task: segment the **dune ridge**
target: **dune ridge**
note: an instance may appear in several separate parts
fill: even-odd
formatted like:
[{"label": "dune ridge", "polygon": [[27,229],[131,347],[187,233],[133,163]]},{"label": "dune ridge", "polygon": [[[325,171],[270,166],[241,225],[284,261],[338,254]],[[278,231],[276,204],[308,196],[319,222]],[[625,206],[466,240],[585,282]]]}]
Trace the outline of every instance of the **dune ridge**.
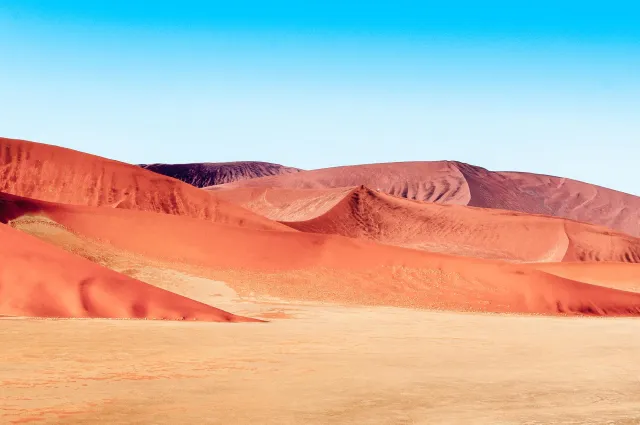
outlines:
[{"label": "dune ridge", "polygon": [[121,318],[212,321],[221,322],[232,322],[253,321],[189,299],[120,274],[41,241],[36,238],[13,229],[5,224],[0,225],[0,315],[67,318]]},{"label": "dune ridge", "polygon": [[68,149],[60,147],[14,139],[0,138],[0,191],[24,197],[54,202],[79,205],[100,206],[166,213],[255,228],[287,230],[286,227],[237,206],[218,199],[214,194],[208,193],[175,179],[159,175],[139,167]]},{"label": "dune ridge", "polygon": [[565,178],[518,172],[495,172],[479,167],[455,161],[425,161],[359,165],[304,171],[296,174],[266,177],[211,187],[206,189],[218,191],[233,188],[257,188],[262,187],[296,189],[319,189],[364,186],[392,195],[421,201],[510,210],[527,213],[555,216],[603,226],[640,238],[640,197],[591,184]]},{"label": "dune ridge", "polygon": [[389,195],[361,186],[356,188],[320,189],[242,188],[219,191],[219,196],[269,218],[277,220],[297,230],[307,232],[340,235],[410,248],[473,257],[525,262],[596,261],[640,262],[640,240],[602,227],[561,218],[513,212],[513,211],[421,202]]},{"label": "dune ridge", "polygon": [[303,170],[292,167],[287,167],[279,164],[257,161],[238,161],[234,162],[217,162],[174,164],[165,164],[161,163],[147,164],[140,164],[139,166],[153,172],[174,178],[199,188],[255,178],[299,172]]},{"label": "dune ridge", "polygon": [[555,314],[640,315],[640,294],[591,285],[521,266],[501,262],[458,257],[384,245],[333,235],[256,230],[170,215],[139,211],[55,204],[4,196],[4,221],[24,231],[29,231],[29,224],[21,222],[21,218],[47,217],[72,232],[98,242],[165,261],[180,262],[206,267],[215,278],[220,278],[242,293],[254,292],[287,299],[470,311]]}]

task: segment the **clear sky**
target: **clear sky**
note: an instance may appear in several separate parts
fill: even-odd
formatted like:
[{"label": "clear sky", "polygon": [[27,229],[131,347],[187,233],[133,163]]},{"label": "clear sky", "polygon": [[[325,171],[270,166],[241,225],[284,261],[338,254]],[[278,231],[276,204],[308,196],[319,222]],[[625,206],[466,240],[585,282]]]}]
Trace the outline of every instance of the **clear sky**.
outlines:
[{"label": "clear sky", "polygon": [[454,159],[497,170],[529,171],[573,178],[640,195],[640,5],[633,1],[405,1],[242,1],[0,0],[0,135],[51,143],[132,163],[261,160],[305,168],[389,161]]}]

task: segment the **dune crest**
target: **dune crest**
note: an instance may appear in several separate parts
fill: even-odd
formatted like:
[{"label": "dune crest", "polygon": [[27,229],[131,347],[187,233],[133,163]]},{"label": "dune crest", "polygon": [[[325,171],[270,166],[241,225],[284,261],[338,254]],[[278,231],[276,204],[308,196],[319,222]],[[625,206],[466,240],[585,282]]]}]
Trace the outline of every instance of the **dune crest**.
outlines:
[{"label": "dune crest", "polygon": [[433,162],[404,162],[346,166],[307,171],[289,175],[273,176],[216,186],[207,189],[219,191],[231,188],[262,187],[296,189],[319,189],[364,186],[389,194],[410,199],[446,204],[452,204],[509,210],[527,213],[555,216],[603,226],[640,238],[640,197],[571,179],[527,173],[490,171],[483,168],[455,161],[437,161]]},{"label": "dune crest", "polygon": [[205,192],[180,181],[151,172],[135,166],[60,147],[13,139],[0,138],[0,191],[29,198],[74,205],[105,206],[178,215],[254,228],[286,230],[286,227],[232,204],[217,199],[215,195]]},{"label": "dune crest", "polygon": [[245,180],[262,177],[300,172],[302,170],[295,168],[266,162],[254,161],[239,161],[235,162],[218,162],[175,164],[164,164],[160,163],[150,164],[140,164],[139,166],[153,172],[174,178],[199,188],[234,182],[234,181]]},{"label": "dune crest", "polygon": [[37,220],[38,216],[44,216],[74,233],[102,244],[177,264],[184,263],[206,268],[211,277],[224,281],[241,294],[257,293],[284,299],[453,310],[513,313],[619,315],[640,315],[640,294],[591,285],[521,266],[501,262],[451,256],[378,244],[339,236],[293,232],[263,231],[163,214],[106,208],[62,205],[4,196],[5,221],[28,233],[30,222],[24,222],[22,217]]},{"label": "dune crest", "polygon": [[473,257],[522,262],[600,261],[640,262],[640,240],[605,228],[555,217],[517,213],[512,211],[430,203],[399,198],[361,186],[356,188],[320,189],[247,188],[229,189],[217,192],[221,198],[242,206],[266,217],[278,220],[294,229],[306,232],[340,235],[421,250]]}]

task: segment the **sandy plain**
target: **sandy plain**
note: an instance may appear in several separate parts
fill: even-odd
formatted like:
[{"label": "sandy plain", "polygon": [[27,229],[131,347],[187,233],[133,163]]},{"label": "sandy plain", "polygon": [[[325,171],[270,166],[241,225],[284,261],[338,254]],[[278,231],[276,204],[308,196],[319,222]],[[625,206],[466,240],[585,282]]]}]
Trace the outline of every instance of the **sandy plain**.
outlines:
[{"label": "sandy plain", "polygon": [[0,343],[4,348],[0,374],[0,423],[69,424],[404,424],[640,424],[640,323],[632,319],[565,318],[432,312],[402,309],[283,304],[271,303],[238,304],[237,313],[262,311],[272,321],[260,324],[232,324],[92,319],[40,319],[6,318],[0,320]]}]

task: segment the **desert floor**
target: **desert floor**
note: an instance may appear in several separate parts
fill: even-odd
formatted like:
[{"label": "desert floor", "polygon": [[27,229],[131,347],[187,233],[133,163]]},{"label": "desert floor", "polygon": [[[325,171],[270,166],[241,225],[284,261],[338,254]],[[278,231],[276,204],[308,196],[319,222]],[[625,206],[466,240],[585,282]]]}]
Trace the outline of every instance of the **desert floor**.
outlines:
[{"label": "desert floor", "polygon": [[0,369],[0,423],[69,424],[456,424],[640,424],[640,324],[636,319],[561,318],[434,312],[388,308],[369,308],[235,300],[227,293],[227,306],[235,313],[269,318],[270,322],[259,324],[228,324],[162,321],[0,318],[2,362]]}]

